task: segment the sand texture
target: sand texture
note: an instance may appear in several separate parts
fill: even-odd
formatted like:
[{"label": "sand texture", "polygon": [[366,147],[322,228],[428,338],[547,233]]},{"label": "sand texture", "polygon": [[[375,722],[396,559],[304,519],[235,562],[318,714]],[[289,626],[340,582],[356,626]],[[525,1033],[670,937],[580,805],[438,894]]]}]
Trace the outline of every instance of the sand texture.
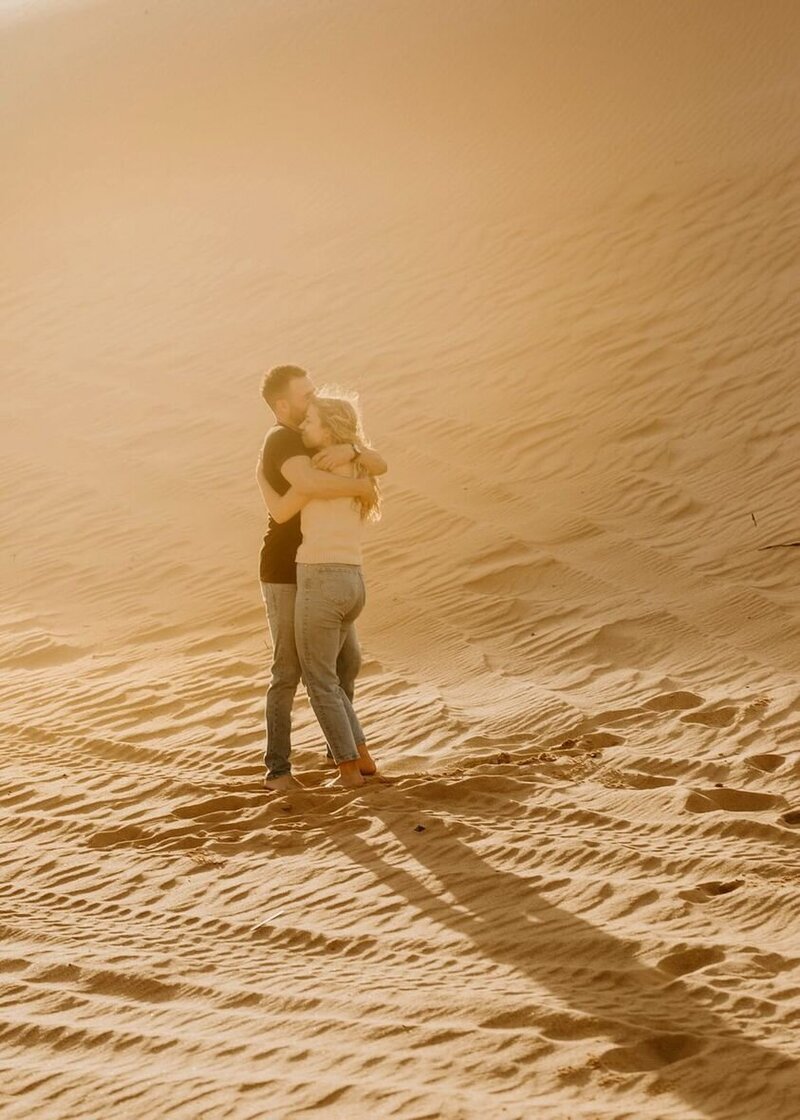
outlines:
[{"label": "sand texture", "polygon": [[[3,348],[0,406],[0,801],[0,1116],[20,1120],[793,1120],[800,1116],[800,365],[800,10],[795,2],[734,0],[135,0],[87,3],[0,4],[0,302]],[[269,797],[262,788],[263,707],[270,653],[256,565],[265,520],[252,472],[269,418],[258,391],[261,372],[283,361],[362,392],[368,434],[389,462],[383,522],[368,537],[359,710],[386,778],[353,792],[330,787],[321,736],[304,693],[297,698],[294,760],[303,791]]]}]

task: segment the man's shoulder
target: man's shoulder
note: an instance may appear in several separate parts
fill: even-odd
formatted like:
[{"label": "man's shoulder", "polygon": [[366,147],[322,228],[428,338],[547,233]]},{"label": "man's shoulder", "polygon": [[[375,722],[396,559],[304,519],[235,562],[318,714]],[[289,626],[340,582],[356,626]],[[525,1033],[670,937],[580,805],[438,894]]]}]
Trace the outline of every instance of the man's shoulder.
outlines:
[{"label": "man's shoulder", "polygon": [[288,458],[293,455],[308,454],[299,432],[282,425],[275,425],[266,435],[263,447],[264,456]]}]

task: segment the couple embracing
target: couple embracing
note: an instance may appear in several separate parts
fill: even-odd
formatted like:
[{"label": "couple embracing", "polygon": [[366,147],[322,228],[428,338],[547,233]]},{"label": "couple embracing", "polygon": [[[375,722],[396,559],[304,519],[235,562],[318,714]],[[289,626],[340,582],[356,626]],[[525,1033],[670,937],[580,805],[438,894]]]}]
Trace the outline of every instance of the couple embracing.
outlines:
[{"label": "couple embracing", "polygon": [[294,696],[301,678],[328,745],[328,757],[338,768],[340,785],[358,787],[377,770],[353,706],[355,682],[362,659],[354,624],[365,604],[361,543],[364,522],[379,518],[380,496],[377,478],[388,470],[384,459],[365,443],[356,401],[330,393],[318,393],[306,371],[293,365],[277,366],[264,375],[260,392],[277,420],[265,439],[257,467],[257,481],[270,515],[260,557],[260,581],[273,647],[273,661],[266,702],[266,789],[287,790],[300,785],[291,773],[291,719]]}]

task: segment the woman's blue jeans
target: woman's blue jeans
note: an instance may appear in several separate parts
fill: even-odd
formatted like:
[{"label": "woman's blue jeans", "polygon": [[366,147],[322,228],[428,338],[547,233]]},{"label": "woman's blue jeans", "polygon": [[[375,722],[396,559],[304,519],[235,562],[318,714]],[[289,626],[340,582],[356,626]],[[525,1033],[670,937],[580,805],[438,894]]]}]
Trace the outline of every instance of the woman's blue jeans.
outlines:
[{"label": "woman's blue jeans", "polygon": [[350,700],[341,685],[336,669],[340,653],[347,642],[354,623],[364,608],[366,597],[365,584],[360,566],[339,564],[298,564],[295,634],[303,678],[311,704],[335,761],[339,764],[359,758],[357,746],[365,744],[366,740]]},{"label": "woman's blue jeans", "polygon": [[[296,691],[301,679],[301,668],[296,645],[295,624],[297,589],[296,584],[280,584],[261,582],[261,591],[267,613],[273,656],[270,681],[265,704],[266,747],[264,758],[268,777],[275,778],[291,772],[291,738],[292,710]],[[337,672],[341,688],[352,703],[356,679],[361,667],[361,654],[355,627],[351,626],[338,658]]]}]

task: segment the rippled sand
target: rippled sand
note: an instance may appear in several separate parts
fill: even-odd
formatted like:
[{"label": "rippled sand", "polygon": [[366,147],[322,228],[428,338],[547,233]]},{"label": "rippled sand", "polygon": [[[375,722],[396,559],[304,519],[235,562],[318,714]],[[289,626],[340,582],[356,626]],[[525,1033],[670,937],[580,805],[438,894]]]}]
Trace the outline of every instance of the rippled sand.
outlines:
[{"label": "rippled sand", "polygon": [[[800,639],[798,635],[800,242],[800,15],[788,3],[489,0],[142,2],[0,7],[3,386],[0,407],[2,753],[0,1107],[4,1120],[39,1118],[519,1120],[797,1120],[799,1092]],[[329,787],[321,737],[304,695],[298,698],[294,756],[304,792],[268,797],[261,788],[262,707],[270,657],[256,570],[264,519],[252,474],[268,416],[257,391],[261,372],[283,360],[362,391],[369,433],[390,462],[384,522],[369,537],[359,708],[387,781],[349,792]]]}]

